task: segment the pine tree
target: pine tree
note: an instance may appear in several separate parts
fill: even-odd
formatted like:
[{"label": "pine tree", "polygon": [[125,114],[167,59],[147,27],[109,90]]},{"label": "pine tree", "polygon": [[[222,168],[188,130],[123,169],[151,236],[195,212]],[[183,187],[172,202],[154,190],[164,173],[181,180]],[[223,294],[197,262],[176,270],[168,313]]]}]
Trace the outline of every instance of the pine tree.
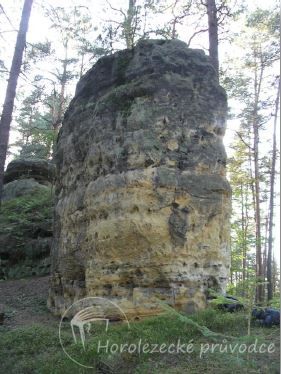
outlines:
[{"label": "pine tree", "polygon": [[[268,264],[268,251],[266,227],[268,214],[267,210],[269,178],[268,167],[269,161],[261,146],[265,127],[270,123],[274,102],[271,97],[272,82],[275,80],[274,67],[279,57],[279,46],[277,42],[278,30],[276,22],[276,13],[268,11],[258,10],[247,17],[247,22],[245,31],[238,39],[240,47],[246,52],[240,57],[240,61],[236,61],[237,69],[230,72],[232,76],[228,78],[229,93],[238,100],[242,109],[238,117],[242,123],[237,134],[248,155],[248,160],[243,161],[244,166],[248,163],[249,186],[252,196],[252,210],[254,214],[254,220],[256,276],[260,282],[266,281],[266,263]],[[258,284],[256,298],[258,303],[265,299],[265,289],[262,284]],[[243,206],[243,194],[240,193],[240,202]],[[237,186],[241,189],[241,183]]]},{"label": "pine tree", "polygon": [[5,99],[2,112],[0,123],[0,204],[1,202],[3,185],[4,171],[5,164],[9,140],[10,126],[11,125],[14,102],[15,98],[18,79],[20,72],[26,40],[26,36],[33,0],[25,0],[24,3],[21,18],[19,29],[17,36],[16,44],[7,86]]},{"label": "pine tree", "polygon": [[269,211],[268,234],[268,245],[267,268],[267,297],[269,302],[273,297],[273,288],[272,265],[272,258],[273,236],[273,226],[274,210],[275,186],[276,170],[277,148],[276,132],[277,128],[278,114],[279,110],[280,90],[280,77],[278,80],[278,85],[276,99],[275,103],[274,120],[273,130],[272,153],[272,158],[270,176],[270,190]]}]

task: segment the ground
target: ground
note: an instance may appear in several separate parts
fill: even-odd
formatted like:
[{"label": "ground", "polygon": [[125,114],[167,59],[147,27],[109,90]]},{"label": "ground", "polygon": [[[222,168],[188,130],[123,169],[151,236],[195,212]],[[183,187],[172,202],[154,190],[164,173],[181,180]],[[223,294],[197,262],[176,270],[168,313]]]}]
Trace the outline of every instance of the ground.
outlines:
[{"label": "ground", "polygon": [[37,323],[41,323],[47,326],[51,323],[56,324],[58,323],[58,319],[48,312],[46,301],[48,293],[49,276],[44,277],[38,277],[4,281],[0,281],[0,291],[1,299],[0,303],[1,309],[4,309],[6,314],[5,325],[7,328],[12,329]]},{"label": "ground", "polygon": [[[69,332],[63,331],[61,336],[65,349],[71,357],[88,366],[93,366],[93,369],[86,369],[70,360],[63,351],[59,339],[58,333],[59,319],[51,315],[46,306],[46,301],[48,290],[48,277],[37,277],[28,279],[0,281],[1,309],[5,309],[6,317],[4,325],[0,327],[0,372],[11,374],[27,374],[31,373],[46,374],[93,373],[147,374],[153,373],[167,374],[186,373],[194,374],[206,372],[213,374],[245,373],[275,374],[279,373],[279,328],[275,327],[269,329],[253,326],[251,336],[246,336],[247,322],[245,313],[223,313],[211,308],[189,317],[172,312],[159,317],[152,318],[132,323],[129,331],[124,324],[117,323],[113,325],[110,331],[110,336],[103,331],[93,333],[90,337],[89,343],[85,352],[80,342],[75,345]],[[131,346],[140,341],[150,344],[150,350],[153,344],[164,344],[169,345],[177,342],[194,344],[190,353],[170,353],[150,352],[145,354],[123,352],[110,353],[97,351],[98,341],[104,344],[109,339],[111,347],[115,344],[120,345],[126,341]],[[237,344],[252,345],[256,339],[259,345],[274,344],[274,353],[246,353],[218,351],[203,353],[202,347],[213,344],[223,347],[231,343],[233,348]],[[68,326],[69,322],[65,321],[62,326]],[[222,335],[215,335],[211,332],[217,333]]]}]

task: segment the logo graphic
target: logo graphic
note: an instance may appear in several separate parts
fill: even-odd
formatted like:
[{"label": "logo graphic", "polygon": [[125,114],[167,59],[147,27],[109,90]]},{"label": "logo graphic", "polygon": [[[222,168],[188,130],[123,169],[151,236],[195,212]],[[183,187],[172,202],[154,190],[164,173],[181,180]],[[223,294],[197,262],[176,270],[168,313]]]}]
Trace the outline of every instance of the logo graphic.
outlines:
[{"label": "logo graphic", "polygon": [[114,302],[101,297],[86,297],[75,302],[66,310],[62,316],[59,327],[59,335],[60,343],[64,352],[72,361],[81,366],[88,368],[95,368],[87,362],[84,362],[81,353],[74,353],[70,346],[81,344],[85,353],[87,350],[89,341],[94,337],[101,334],[110,336],[110,329],[111,325],[122,322],[126,324],[128,329],[130,329],[130,324],[126,315],[122,309]]}]

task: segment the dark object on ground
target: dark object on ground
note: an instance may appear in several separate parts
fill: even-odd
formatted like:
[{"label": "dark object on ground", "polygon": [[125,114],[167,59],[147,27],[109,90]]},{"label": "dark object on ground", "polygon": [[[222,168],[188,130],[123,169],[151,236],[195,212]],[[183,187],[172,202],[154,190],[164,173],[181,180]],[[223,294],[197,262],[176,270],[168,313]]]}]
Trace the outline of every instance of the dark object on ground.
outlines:
[{"label": "dark object on ground", "polygon": [[253,317],[258,320],[263,320],[265,317],[265,310],[261,308],[254,308],[252,312],[252,317]]},{"label": "dark object on ground", "polygon": [[0,312],[0,325],[3,325],[4,324],[4,320],[5,316],[4,312]]},{"label": "dark object on ground", "polygon": [[[218,309],[222,311],[229,312],[231,312],[230,313],[239,311],[244,310],[244,306],[236,297],[229,295],[225,295],[224,298],[225,301],[220,303],[217,303],[215,304]],[[217,299],[217,296],[212,295],[208,295],[207,299],[209,300],[213,300]]]},{"label": "dark object on ground", "polygon": [[232,296],[226,295],[225,298],[226,299],[230,301],[218,305],[218,309],[231,313],[239,311],[244,310],[244,305],[241,303],[240,303],[238,299]]},{"label": "dark object on ground", "polygon": [[280,311],[276,309],[271,308],[259,309],[255,308],[252,312],[252,317],[258,321],[259,322],[261,326],[270,327],[274,325],[280,325]]}]

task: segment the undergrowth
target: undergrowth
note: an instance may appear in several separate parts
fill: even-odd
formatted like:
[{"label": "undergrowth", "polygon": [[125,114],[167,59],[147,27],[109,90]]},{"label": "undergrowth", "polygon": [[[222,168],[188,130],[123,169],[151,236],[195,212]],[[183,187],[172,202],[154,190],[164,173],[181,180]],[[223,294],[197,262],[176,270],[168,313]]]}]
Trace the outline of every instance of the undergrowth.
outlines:
[{"label": "undergrowth", "polygon": [[[167,313],[163,315],[138,322],[131,322],[129,329],[126,324],[112,323],[106,333],[102,326],[98,326],[87,337],[87,343],[84,350],[77,334],[78,343],[74,344],[68,322],[63,322],[61,337],[66,352],[81,364],[93,367],[88,369],[78,365],[65,354],[60,344],[57,327],[53,326],[33,325],[9,331],[2,328],[0,343],[0,371],[7,373],[69,374],[74,373],[161,373],[201,373],[205,372],[222,374],[227,373],[279,373],[278,339],[279,329],[275,327],[270,329],[254,328],[252,337],[246,337],[247,320],[244,313],[223,313],[210,308],[188,317],[198,325],[207,327],[214,332],[233,336],[232,340],[225,339],[218,337],[214,340],[202,334],[195,325],[191,325],[173,313]],[[275,351],[271,353],[249,353],[209,351],[202,354],[202,345],[210,344],[252,344],[256,341],[260,344],[275,343]],[[126,343],[131,346],[139,344],[140,339],[142,346],[147,343],[151,349],[153,345],[168,345],[179,343],[193,344],[193,351],[188,353],[135,352],[121,351],[112,352],[111,347],[121,346]],[[107,348],[97,349],[99,345]]]}]

